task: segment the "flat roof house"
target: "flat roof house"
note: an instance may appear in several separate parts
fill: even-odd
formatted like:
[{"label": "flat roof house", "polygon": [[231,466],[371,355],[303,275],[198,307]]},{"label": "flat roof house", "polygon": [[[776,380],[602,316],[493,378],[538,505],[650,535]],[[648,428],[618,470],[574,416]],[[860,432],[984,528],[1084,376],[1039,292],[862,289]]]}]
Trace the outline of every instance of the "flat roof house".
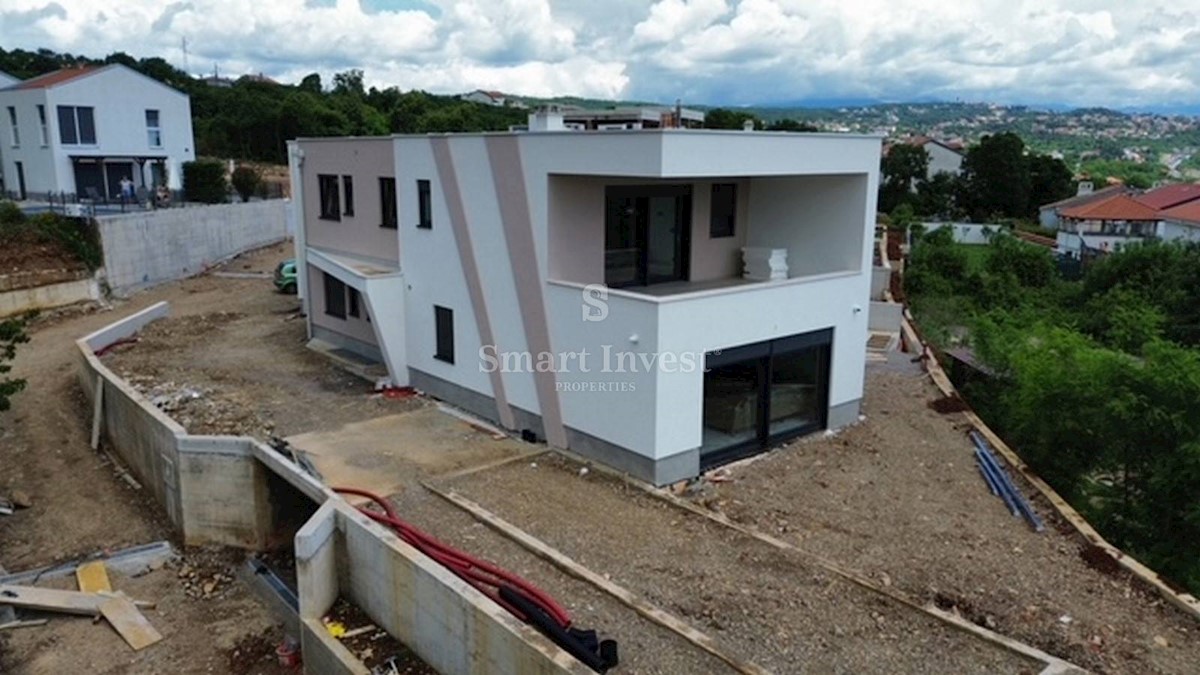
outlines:
[{"label": "flat roof house", "polygon": [[515,431],[522,431],[660,485],[696,475],[704,468],[766,449],[786,438],[848,424],[858,418],[863,389],[872,240],[881,138],[865,136],[669,129],[597,132],[566,131],[294,140],[289,149],[298,223],[297,250],[311,338],[384,364],[394,384],[413,386]]},{"label": "flat roof house", "polygon": [[19,199],[54,193],[67,193],[99,200],[119,199],[121,179],[128,176],[136,188],[150,188],[163,184],[177,190],[181,185],[181,163],[195,159],[189,96],[123,65],[62,69],[0,88],[0,141],[3,145],[3,170],[6,193]]}]

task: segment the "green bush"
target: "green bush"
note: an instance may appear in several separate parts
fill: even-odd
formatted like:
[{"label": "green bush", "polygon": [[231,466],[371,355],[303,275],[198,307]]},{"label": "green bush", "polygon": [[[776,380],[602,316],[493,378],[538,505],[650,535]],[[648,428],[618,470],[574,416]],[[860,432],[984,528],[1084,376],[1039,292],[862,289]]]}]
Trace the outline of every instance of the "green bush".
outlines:
[{"label": "green bush", "polygon": [[0,411],[7,411],[10,407],[10,398],[26,387],[26,380],[12,378],[7,375],[11,370],[11,362],[15,356],[17,344],[27,343],[29,339],[24,330],[26,322],[22,319],[6,319],[0,321],[0,377]]},{"label": "green bush", "polygon": [[210,160],[197,160],[183,164],[183,186],[186,200],[211,204],[227,202],[228,184],[225,175],[225,167],[221,162]]},{"label": "green bush", "polygon": [[25,222],[26,218],[25,213],[12,201],[4,200],[0,202],[0,226],[9,225],[17,225]]},{"label": "green bush", "polygon": [[1029,244],[1005,233],[998,233],[989,241],[990,253],[986,262],[987,271],[995,275],[1011,275],[1021,286],[1038,288],[1046,286],[1056,277],[1057,269],[1052,253],[1046,248]]},{"label": "green bush", "polygon": [[243,202],[249,201],[252,196],[259,194],[263,186],[260,172],[253,167],[244,165],[238,167],[232,172],[231,179],[232,185],[234,189],[238,194]]}]

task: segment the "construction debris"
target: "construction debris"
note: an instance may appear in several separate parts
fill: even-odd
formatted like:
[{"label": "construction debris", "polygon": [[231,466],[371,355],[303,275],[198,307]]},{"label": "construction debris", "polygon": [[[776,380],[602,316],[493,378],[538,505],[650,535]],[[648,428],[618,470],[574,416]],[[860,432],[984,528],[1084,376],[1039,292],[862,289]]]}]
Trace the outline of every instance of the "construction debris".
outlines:
[{"label": "construction debris", "polygon": [[993,454],[987,440],[975,430],[970,430],[969,435],[976,447],[975,455],[979,468],[993,495],[1001,497],[1014,516],[1023,516],[1038,533],[1044,530],[1044,525],[1027,501],[1017,488]]},{"label": "construction debris", "polygon": [[119,593],[82,592],[40,588],[28,586],[0,585],[0,602],[20,608],[88,616],[104,616],[133,649],[139,650],[162,639],[161,635],[152,627],[139,610],[139,606],[153,607],[153,603],[138,603]]},{"label": "construction debris", "polygon": [[109,592],[113,590],[110,583],[104,561],[92,561],[79,566],[76,570],[76,575],[80,591],[95,593]]}]

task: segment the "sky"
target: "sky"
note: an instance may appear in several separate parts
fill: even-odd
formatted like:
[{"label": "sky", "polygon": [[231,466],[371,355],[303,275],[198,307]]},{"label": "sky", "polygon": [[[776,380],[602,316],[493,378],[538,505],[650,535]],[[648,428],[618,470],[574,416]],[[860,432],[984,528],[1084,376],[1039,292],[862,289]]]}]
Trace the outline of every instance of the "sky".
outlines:
[{"label": "sky", "polygon": [[1151,108],[1200,103],[1200,0],[705,0],[115,0],[0,0],[0,47],[47,48],[98,57],[120,50],[137,57],[160,56],[183,68],[182,39],[187,38],[187,68],[196,75],[219,67],[223,74],[263,73],[282,81],[297,81],[307,74],[362,69],[367,84],[454,94],[479,88],[533,96],[569,95],[719,105],[846,101],[953,101]]}]

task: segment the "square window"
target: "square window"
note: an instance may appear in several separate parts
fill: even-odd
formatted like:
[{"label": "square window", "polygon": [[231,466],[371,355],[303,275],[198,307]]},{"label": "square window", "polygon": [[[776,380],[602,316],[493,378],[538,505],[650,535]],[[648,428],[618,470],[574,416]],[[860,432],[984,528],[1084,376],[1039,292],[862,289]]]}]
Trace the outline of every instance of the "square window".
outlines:
[{"label": "square window", "polygon": [[450,309],[435,305],[436,349],[434,358],[452,364],[454,363],[453,313]]}]

